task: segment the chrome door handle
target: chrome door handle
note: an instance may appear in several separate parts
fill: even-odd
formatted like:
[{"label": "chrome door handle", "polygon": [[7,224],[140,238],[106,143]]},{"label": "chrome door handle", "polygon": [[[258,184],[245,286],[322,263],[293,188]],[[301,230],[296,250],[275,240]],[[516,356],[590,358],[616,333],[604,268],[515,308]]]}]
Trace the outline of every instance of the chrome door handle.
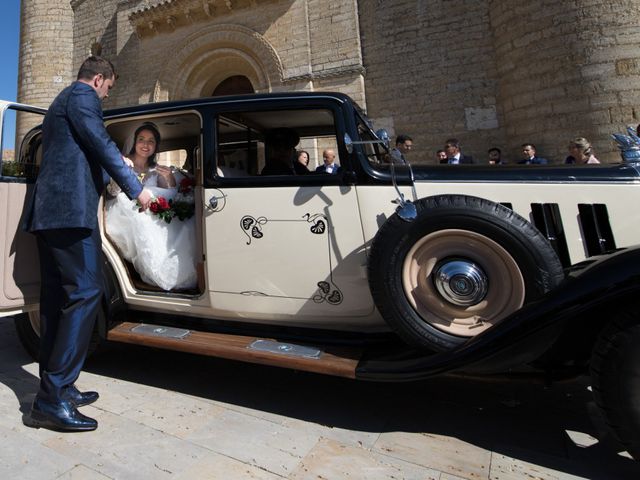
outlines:
[{"label": "chrome door handle", "polygon": [[218,195],[214,195],[209,199],[208,204],[204,204],[206,209],[211,212],[216,212],[220,211],[225,207],[226,203],[226,195],[218,190]]}]

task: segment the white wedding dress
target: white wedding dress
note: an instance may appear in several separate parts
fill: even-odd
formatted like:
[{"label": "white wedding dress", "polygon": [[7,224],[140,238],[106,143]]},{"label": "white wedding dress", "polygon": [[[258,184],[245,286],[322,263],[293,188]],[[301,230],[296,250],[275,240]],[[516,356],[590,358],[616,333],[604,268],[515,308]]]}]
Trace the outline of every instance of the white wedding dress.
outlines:
[{"label": "white wedding dress", "polygon": [[[106,201],[106,232],[111,241],[116,245],[123,258],[132,264],[144,282],[157,286],[164,290],[183,289],[194,289],[197,285],[197,277],[195,260],[196,250],[195,216],[182,221],[175,216],[169,224],[150,211],[140,212],[135,200],[130,199],[121,191],[116,197]],[[154,170],[145,175],[143,182],[144,187],[150,190],[156,198],[163,196],[167,201],[174,198],[178,188],[160,188],[157,183],[158,175]],[[181,173],[175,172],[177,186],[183,177]],[[110,193],[116,193],[112,188]]]}]

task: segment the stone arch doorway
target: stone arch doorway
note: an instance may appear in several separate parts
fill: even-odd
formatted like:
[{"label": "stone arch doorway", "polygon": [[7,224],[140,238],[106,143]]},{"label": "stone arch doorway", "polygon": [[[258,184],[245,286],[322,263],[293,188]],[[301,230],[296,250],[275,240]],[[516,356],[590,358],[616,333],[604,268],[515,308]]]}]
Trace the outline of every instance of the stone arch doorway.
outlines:
[{"label": "stone arch doorway", "polygon": [[[186,38],[166,66],[157,81],[153,95],[153,101],[186,99],[210,96],[231,77],[245,77],[248,82],[238,80],[241,84],[237,89],[249,90],[248,83],[252,90],[237,93],[269,92],[283,83],[283,68],[277,52],[263,36],[252,30],[243,26],[227,24],[208,27]],[[233,84],[235,80],[228,82]],[[231,88],[227,85],[223,88]]]},{"label": "stone arch doorway", "polygon": [[215,88],[211,94],[211,96],[233,95],[254,93],[255,91],[249,79],[243,75],[232,75],[224,80]]}]

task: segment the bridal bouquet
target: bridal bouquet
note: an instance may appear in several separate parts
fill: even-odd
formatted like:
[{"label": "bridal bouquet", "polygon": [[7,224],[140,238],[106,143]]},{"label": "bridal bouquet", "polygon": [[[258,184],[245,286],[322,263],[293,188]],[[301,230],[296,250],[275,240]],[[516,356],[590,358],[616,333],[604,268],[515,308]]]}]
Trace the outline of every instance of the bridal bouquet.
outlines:
[{"label": "bridal bouquet", "polygon": [[180,182],[178,186],[178,192],[172,200],[167,201],[165,197],[160,196],[153,199],[149,206],[149,210],[152,214],[156,215],[167,223],[171,223],[172,219],[175,217],[182,221],[189,219],[194,215],[195,209],[194,188],[195,184],[193,179],[185,176]]},{"label": "bridal bouquet", "polygon": [[193,216],[195,211],[194,188],[195,184],[193,179],[189,177],[185,177],[179,182],[178,191],[172,202],[172,207],[176,216],[179,220],[183,221]]}]

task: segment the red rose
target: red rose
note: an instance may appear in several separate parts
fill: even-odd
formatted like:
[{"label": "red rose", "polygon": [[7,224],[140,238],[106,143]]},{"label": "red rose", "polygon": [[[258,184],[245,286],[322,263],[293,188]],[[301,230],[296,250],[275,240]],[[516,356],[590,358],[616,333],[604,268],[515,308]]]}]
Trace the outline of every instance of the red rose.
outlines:
[{"label": "red rose", "polygon": [[157,214],[160,210],[160,206],[158,202],[159,201],[154,201],[150,203],[149,208],[150,211]]},{"label": "red rose", "polygon": [[180,183],[179,190],[180,193],[189,193],[194,185],[194,180],[188,177],[184,177],[181,181]]},{"label": "red rose", "polygon": [[157,202],[158,205],[161,210],[167,210],[171,207],[165,197],[158,197]]}]

